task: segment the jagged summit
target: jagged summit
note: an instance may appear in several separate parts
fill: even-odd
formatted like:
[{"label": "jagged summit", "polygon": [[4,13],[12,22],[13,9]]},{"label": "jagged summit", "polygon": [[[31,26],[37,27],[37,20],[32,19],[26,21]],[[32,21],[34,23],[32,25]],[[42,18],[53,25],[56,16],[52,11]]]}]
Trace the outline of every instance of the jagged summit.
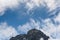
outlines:
[{"label": "jagged summit", "polygon": [[48,40],[50,38],[44,34],[44,33],[39,30],[35,29],[32,29],[28,31],[27,34],[22,34],[18,35],[15,37],[10,38],[10,40],[40,40],[42,37],[44,40]]}]

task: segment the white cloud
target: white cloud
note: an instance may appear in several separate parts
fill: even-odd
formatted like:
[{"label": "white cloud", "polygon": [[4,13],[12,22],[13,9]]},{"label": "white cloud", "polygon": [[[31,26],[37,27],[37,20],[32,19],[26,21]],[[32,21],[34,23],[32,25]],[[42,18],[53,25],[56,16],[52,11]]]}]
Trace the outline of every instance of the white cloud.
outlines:
[{"label": "white cloud", "polygon": [[14,8],[18,6],[19,4],[19,0],[0,0],[0,16],[2,16],[3,15],[5,10],[7,9],[5,8]]},{"label": "white cloud", "polygon": [[[47,6],[50,10],[50,11],[54,9],[56,9],[56,7],[60,6],[57,4],[59,4],[58,1],[54,0],[30,0],[30,2],[28,1],[26,2],[27,6],[27,8],[28,6],[30,10],[31,9],[35,7],[40,7],[40,5]],[[46,4],[45,5],[45,3],[46,3]],[[57,5],[58,5],[59,6],[57,6]]]},{"label": "white cloud", "polygon": [[[54,38],[60,39],[60,13],[56,16],[54,16],[56,17],[51,20],[50,18],[45,20],[44,22],[46,26],[46,28],[45,26],[43,30],[48,31],[46,32],[50,33],[50,35]],[[53,20],[55,23],[55,24],[51,21]]]},{"label": "white cloud", "polygon": [[18,33],[15,29],[16,28],[11,27],[13,26],[8,26],[6,22],[2,23],[0,23],[0,40],[8,40],[12,37],[16,36]]},{"label": "white cloud", "polygon": [[26,7],[30,10],[31,10],[36,7],[40,7],[41,4],[44,5],[43,0],[30,0],[26,2]]},{"label": "white cloud", "polygon": [[57,6],[58,7],[60,7],[60,0],[56,0],[57,3],[58,1]]},{"label": "white cloud", "polygon": [[18,26],[18,31],[20,31],[20,33],[26,33],[30,30],[34,28],[39,29],[39,22],[35,22],[33,19],[29,19],[32,21],[25,23],[27,24],[21,25]]},{"label": "white cloud", "polygon": [[59,38],[60,37],[59,33],[60,35],[60,11],[58,14],[54,19],[55,23],[59,23],[56,25],[56,32],[57,36],[55,37]]},{"label": "white cloud", "polygon": [[[43,28],[47,31],[51,33],[52,33],[56,31],[56,28],[52,21],[51,21],[51,19],[46,19],[46,20],[44,20],[44,22],[46,27]],[[54,31],[53,28],[54,28]],[[46,28],[48,28],[46,29]],[[47,30],[47,29],[49,29]]]},{"label": "white cloud", "polygon": [[29,23],[26,24],[21,26],[21,25],[18,26],[18,30],[20,33],[21,34],[27,33],[27,31],[28,31],[33,28],[29,25]]},{"label": "white cloud", "polygon": [[60,23],[60,11],[58,14],[54,19],[54,21],[56,21]]},{"label": "white cloud", "polygon": [[56,8],[56,1],[54,0],[45,0],[46,3],[49,9],[52,10]]}]

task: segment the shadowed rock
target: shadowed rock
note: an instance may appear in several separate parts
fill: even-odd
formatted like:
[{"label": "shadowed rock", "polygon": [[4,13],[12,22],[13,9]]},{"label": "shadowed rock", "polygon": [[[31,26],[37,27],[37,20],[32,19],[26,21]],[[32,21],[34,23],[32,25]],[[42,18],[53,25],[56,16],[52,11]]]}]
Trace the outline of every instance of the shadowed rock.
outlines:
[{"label": "shadowed rock", "polygon": [[27,35],[25,34],[22,34],[18,35],[16,37],[12,37],[10,40],[27,40]]},{"label": "shadowed rock", "polygon": [[50,38],[44,34],[44,33],[39,30],[35,29],[31,29],[33,30],[29,30],[27,34],[22,34],[18,35],[15,37],[10,38],[10,40],[41,40],[39,39],[43,38],[43,40],[48,40]]}]

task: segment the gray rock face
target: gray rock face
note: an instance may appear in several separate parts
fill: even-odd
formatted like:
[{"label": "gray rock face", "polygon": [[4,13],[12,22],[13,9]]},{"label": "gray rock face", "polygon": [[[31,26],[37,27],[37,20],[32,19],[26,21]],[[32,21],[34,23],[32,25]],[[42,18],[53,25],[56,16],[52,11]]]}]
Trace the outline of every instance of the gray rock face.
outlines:
[{"label": "gray rock face", "polygon": [[29,30],[27,34],[22,34],[18,35],[15,37],[10,38],[10,40],[41,40],[42,37],[43,39],[44,40],[48,40],[50,38],[47,36],[42,32],[40,30],[32,29],[33,30]]}]

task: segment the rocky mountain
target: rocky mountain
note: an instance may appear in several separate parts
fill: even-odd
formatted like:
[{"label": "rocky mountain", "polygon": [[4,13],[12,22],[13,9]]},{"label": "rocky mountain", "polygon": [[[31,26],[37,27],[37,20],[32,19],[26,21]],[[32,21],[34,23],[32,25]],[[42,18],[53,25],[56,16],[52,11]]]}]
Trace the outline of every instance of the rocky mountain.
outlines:
[{"label": "rocky mountain", "polygon": [[32,29],[28,31],[27,34],[22,34],[18,35],[15,37],[10,38],[10,40],[42,40],[40,39],[44,40],[48,40],[49,38],[50,37],[46,35],[41,31],[36,29]]}]

